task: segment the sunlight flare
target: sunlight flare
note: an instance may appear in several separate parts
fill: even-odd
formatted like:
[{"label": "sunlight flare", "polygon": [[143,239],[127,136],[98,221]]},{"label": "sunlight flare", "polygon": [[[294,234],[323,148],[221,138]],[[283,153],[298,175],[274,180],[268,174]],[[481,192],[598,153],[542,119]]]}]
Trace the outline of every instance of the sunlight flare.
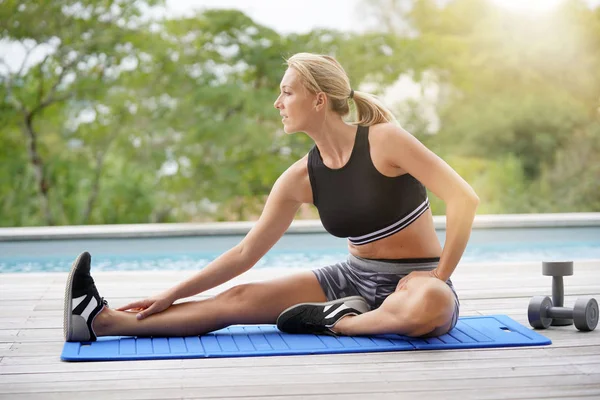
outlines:
[{"label": "sunlight flare", "polygon": [[557,7],[561,3],[565,0],[490,0],[494,3],[502,7],[515,11],[530,13],[536,13],[549,11]]}]

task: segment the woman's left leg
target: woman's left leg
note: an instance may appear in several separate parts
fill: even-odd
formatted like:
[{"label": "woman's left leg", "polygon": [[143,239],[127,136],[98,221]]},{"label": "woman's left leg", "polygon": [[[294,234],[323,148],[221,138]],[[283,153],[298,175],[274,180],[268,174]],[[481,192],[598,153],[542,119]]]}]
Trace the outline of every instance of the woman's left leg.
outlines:
[{"label": "woman's left leg", "polygon": [[445,282],[433,277],[414,277],[407,282],[405,289],[394,292],[385,299],[380,307],[372,311],[359,315],[346,316],[336,323],[332,330],[338,334],[348,335],[399,334],[414,337],[425,336],[437,336],[447,333],[453,326],[457,317],[458,309],[454,292]]}]

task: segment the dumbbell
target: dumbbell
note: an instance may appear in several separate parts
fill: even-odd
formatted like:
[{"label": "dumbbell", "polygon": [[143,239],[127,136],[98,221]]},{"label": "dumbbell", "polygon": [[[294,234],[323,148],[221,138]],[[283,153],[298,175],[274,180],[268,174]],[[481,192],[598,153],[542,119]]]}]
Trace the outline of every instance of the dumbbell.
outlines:
[{"label": "dumbbell", "polygon": [[528,318],[531,326],[537,329],[547,329],[550,325],[559,326],[571,325],[574,322],[576,328],[581,331],[590,331],[594,330],[598,323],[599,311],[597,301],[591,297],[586,297],[578,298],[575,304],[574,308],[569,308],[563,307],[564,295],[564,290],[563,277],[573,275],[573,261],[566,262],[543,262],[543,275],[553,277],[552,288],[552,299],[547,296],[536,296],[531,299],[528,309]]}]

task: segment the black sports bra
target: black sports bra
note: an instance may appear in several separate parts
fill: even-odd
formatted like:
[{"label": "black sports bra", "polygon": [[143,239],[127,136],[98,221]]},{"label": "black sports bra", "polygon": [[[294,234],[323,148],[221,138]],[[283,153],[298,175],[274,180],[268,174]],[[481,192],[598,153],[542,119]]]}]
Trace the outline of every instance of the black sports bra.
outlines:
[{"label": "black sports bra", "polygon": [[407,174],[396,177],[387,177],[378,171],[371,160],[368,137],[369,127],[358,126],[354,145],[350,158],[346,164],[339,169],[331,169],[324,165],[319,150],[315,144],[308,154],[308,172],[313,194],[313,201],[318,210],[322,223],[327,231],[336,237],[347,237],[352,244],[359,245],[369,243],[391,235],[407,227],[428,209],[430,205],[425,187],[411,175]]}]

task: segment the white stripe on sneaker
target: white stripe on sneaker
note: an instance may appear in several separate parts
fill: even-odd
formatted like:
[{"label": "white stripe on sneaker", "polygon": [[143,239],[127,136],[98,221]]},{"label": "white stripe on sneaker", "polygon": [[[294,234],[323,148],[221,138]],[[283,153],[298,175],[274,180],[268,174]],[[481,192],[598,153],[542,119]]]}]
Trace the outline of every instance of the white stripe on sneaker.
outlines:
[{"label": "white stripe on sneaker", "polygon": [[77,298],[73,299],[72,300],[72,306],[71,311],[75,309],[78,305],[82,303],[83,301],[87,296],[88,295],[84,295]]},{"label": "white stripe on sneaker", "polygon": [[332,304],[325,306],[325,308],[323,310],[323,312],[327,312],[330,308],[334,306],[336,304]]},{"label": "white stripe on sneaker", "polygon": [[342,304],[339,308],[333,311],[328,315],[324,318],[327,319],[331,318],[333,317],[342,311],[346,310],[351,308],[349,307],[344,304]]},{"label": "white stripe on sneaker", "polygon": [[85,320],[86,321],[87,321],[92,311],[97,307],[98,303],[98,302],[95,297],[92,297],[92,298],[89,303],[84,310],[81,315]]}]

